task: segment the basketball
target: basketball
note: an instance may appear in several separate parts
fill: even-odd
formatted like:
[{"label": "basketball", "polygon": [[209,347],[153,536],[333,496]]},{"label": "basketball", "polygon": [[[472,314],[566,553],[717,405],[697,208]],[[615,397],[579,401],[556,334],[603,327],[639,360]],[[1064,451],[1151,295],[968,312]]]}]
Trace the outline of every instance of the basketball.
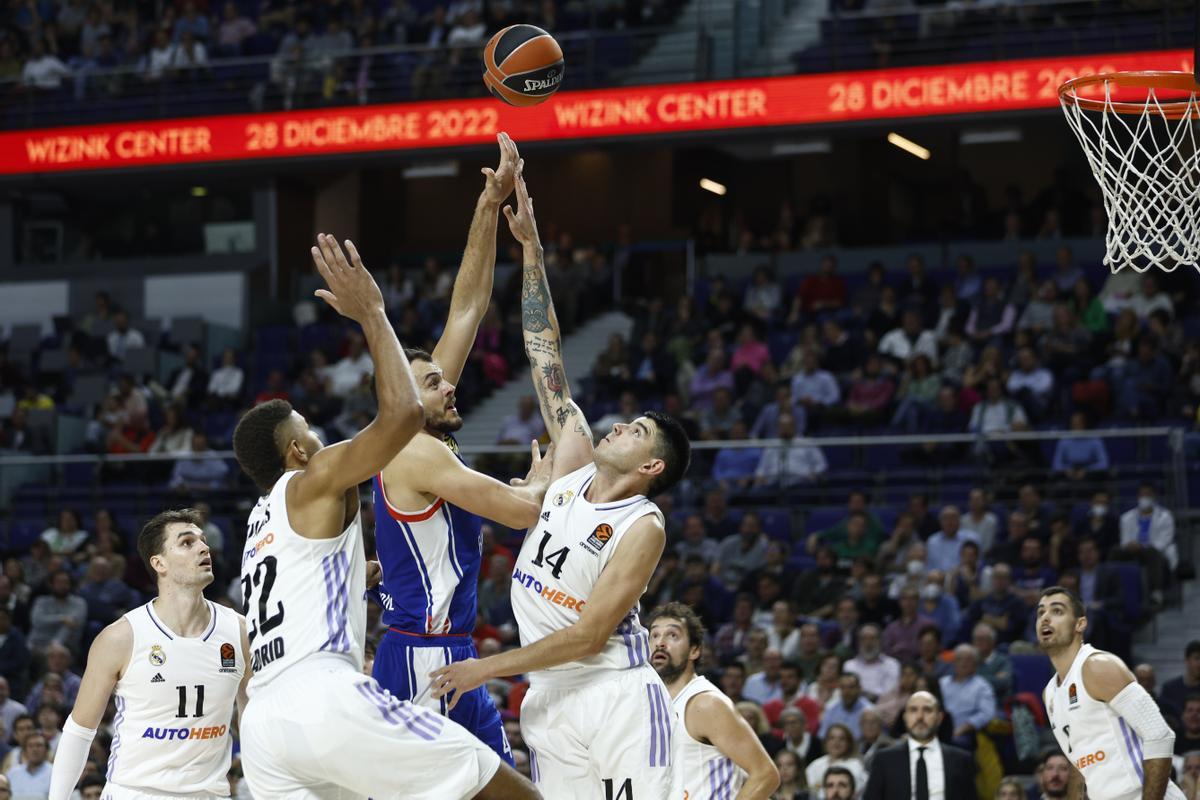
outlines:
[{"label": "basketball", "polygon": [[523,107],[532,106],[543,102],[556,92],[562,82],[564,70],[563,52],[557,41],[543,29],[526,24],[508,26],[496,33],[485,46],[483,54],[484,70],[483,81],[494,96],[510,105]]}]

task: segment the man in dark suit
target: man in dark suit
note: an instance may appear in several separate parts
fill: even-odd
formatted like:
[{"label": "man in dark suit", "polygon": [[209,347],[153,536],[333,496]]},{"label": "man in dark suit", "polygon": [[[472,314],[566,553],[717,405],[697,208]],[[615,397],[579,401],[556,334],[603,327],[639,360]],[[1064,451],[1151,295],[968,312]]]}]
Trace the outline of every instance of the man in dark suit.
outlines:
[{"label": "man in dark suit", "polygon": [[975,797],[975,766],[972,756],[963,750],[939,743],[936,734],[944,715],[937,700],[929,692],[919,691],[910,696],[903,713],[908,736],[905,742],[882,750],[875,757],[862,800],[956,800]]},{"label": "man in dark suit", "polygon": [[1122,583],[1115,567],[1100,561],[1101,553],[1098,541],[1093,537],[1084,537],[1077,544],[1079,592],[1086,608],[1089,627],[1087,634],[1089,643],[1098,648],[1115,652],[1123,657],[1128,656],[1128,648],[1123,646],[1120,633],[1130,627],[1124,618],[1123,591]]}]

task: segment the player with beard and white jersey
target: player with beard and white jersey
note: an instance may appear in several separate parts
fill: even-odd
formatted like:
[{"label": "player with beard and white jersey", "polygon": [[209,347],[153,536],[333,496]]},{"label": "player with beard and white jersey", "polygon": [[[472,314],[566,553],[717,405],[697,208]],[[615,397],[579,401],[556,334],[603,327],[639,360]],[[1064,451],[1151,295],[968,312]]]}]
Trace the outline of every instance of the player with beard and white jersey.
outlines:
[{"label": "player with beard and white jersey", "polygon": [[163,796],[197,798],[228,797],[234,705],[243,705],[245,684],[250,675],[245,621],[238,613],[205,600],[202,590],[213,581],[212,558],[202,530],[203,516],[193,509],[163,511],[146,523],[137,539],[138,551],[158,586],[158,597],[107,626],[93,642],[74,708],[64,724],[53,767],[49,799],[68,800],[85,767],[92,741],[111,697],[115,695],[116,714],[103,796],[112,800],[143,800]]},{"label": "player with beard and white jersey", "polygon": [[736,710],[731,700],[705,677],[696,674],[706,633],[700,618],[691,607],[679,602],[671,602],[653,610],[648,619],[652,665],[667,686],[678,723],[676,753],[677,783],[683,788],[678,800],[767,800],[781,783],[778,770],[754,731]]},{"label": "player with beard and white jersey", "polygon": [[1039,645],[1050,658],[1056,672],[1044,690],[1043,698],[1054,736],[1073,768],[1066,797],[1077,800],[1086,796],[1092,800],[1184,800],[1184,794],[1170,779],[1175,736],[1155,703],[1120,658],[1082,642],[1088,622],[1082,602],[1072,591],[1055,585],[1042,591],[1035,613]]},{"label": "player with beard and white jersey", "polygon": [[522,308],[524,342],[546,427],[555,448],[551,478],[538,523],[527,532],[513,575],[511,597],[523,647],[486,658],[457,662],[433,671],[434,696],[461,696],[495,677],[528,674],[531,687],[522,704],[521,731],[529,750],[533,781],[549,798],[655,800],[671,795],[673,774],[672,717],[665,687],[649,664],[649,636],[639,620],[638,603],[666,545],[662,513],[648,497],[670,490],[686,472],[691,446],[680,424],[666,415],[652,411],[628,424],[619,424],[595,447],[585,418],[571,397],[565,374],[558,322],[551,303],[533,210],[519,161],[516,181],[517,211],[505,206],[509,228],[524,248]]},{"label": "player with beard and white jersey", "polygon": [[256,799],[408,798],[423,800],[507,799],[533,800],[540,797],[532,785],[465,729],[445,717],[395,698],[364,672],[367,572],[358,486],[379,472],[422,427],[424,416],[411,371],[385,313],[381,293],[348,240],[349,261],[334,238],[322,235],[312,253],[315,265],[329,287],[317,294],[362,326],[376,366],[378,416],[351,440],[325,447],[305,422],[285,401],[274,400],[255,407],[240,419],[232,441],[239,464],[264,493],[249,518],[241,572],[253,676],[247,685],[248,700],[241,726],[244,777]]}]

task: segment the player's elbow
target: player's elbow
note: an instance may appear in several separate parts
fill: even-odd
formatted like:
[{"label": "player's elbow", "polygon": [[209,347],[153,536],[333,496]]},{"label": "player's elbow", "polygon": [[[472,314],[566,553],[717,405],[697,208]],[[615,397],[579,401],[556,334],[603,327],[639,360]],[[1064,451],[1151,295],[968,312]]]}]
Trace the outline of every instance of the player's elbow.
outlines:
[{"label": "player's elbow", "polygon": [[401,448],[421,430],[424,424],[424,409],[419,397],[412,400],[386,408],[381,405],[376,418],[376,425],[381,429],[380,433],[396,446],[397,450]]}]

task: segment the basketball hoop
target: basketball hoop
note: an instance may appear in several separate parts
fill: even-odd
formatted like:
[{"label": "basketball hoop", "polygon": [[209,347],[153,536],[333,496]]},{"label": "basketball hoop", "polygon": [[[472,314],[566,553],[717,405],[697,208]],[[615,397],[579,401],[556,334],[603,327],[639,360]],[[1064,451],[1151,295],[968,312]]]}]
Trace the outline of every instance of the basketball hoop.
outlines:
[{"label": "basketball hoop", "polygon": [[1113,272],[1128,266],[1141,273],[1153,267],[1170,271],[1181,265],[1200,266],[1200,149],[1197,136],[1200,125],[1200,84],[1190,72],[1128,72],[1084,76],[1065,82],[1059,89],[1059,97],[1067,122],[1079,140],[1101,190],[1108,219],[1105,262]]}]

